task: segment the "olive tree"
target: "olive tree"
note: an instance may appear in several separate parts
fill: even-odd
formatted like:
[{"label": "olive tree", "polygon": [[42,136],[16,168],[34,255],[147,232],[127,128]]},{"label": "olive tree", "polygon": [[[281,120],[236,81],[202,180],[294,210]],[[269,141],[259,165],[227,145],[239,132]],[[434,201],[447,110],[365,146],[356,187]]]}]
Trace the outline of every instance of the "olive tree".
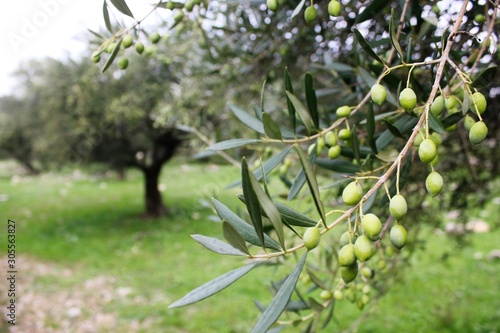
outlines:
[{"label": "olive tree", "polygon": [[[238,118],[257,134],[221,141],[207,148],[211,151],[232,151],[244,147],[261,152],[263,146],[272,155],[262,156],[260,165],[254,170],[244,157],[241,161],[241,203],[244,213],[214,198],[212,204],[222,223],[222,234],[226,241],[201,235],[193,235],[194,240],[210,250],[223,255],[241,256],[246,264],[204,284],[172,304],[172,308],[189,305],[216,294],[258,267],[295,262],[287,275],[272,286],[274,297],[267,306],[260,304],[262,314],[251,332],[267,332],[273,325],[294,326],[304,324],[308,333],[324,327],[332,320],[335,308],[345,298],[361,309],[386,292],[417,245],[417,235],[424,223],[437,224],[439,219],[427,207],[438,204],[462,208],[468,206],[467,195],[484,186],[489,178],[498,172],[498,118],[492,110],[498,106],[498,77],[496,73],[499,2],[443,1],[290,1],[244,2],[229,13],[227,3],[189,0],[185,2],[159,2],[155,8],[170,20],[173,31],[189,20],[200,20],[201,24],[222,6],[225,17],[242,15],[241,21],[249,17],[266,28],[275,23],[272,34],[277,37],[262,53],[275,51],[281,65],[296,65],[295,60],[311,60],[310,70],[303,75],[284,67],[280,92],[272,91],[274,101],[281,101],[281,107],[269,106],[269,92],[265,84],[253,112],[242,106],[232,108]],[[278,178],[286,185],[286,193],[274,193],[270,182]],[[125,34],[137,28],[138,21],[126,29],[115,32],[112,40],[125,40]],[[113,5],[124,14],[133,17],[125,2],[114,0]],[[286,47],[286,41],[302,35],[302,48]],[[105,70],[122,51],[116,46],[104,65]],[[106,40],[93,54],[100,57],[111,40]],[[214,33],[213,23],[207,33]]]}]

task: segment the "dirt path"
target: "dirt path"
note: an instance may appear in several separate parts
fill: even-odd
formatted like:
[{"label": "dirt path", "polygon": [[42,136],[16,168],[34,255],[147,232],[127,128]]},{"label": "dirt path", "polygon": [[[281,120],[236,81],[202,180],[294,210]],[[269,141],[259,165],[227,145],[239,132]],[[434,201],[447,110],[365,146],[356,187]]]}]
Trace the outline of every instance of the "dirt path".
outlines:
[{"label": "dirt path", "polygon": [[[0,332],[19,333],[47,333],[70,332],[82,333],[91,332],[146,332],[150,322],[124,321],[120,319],[117,313],[108,312],[104,309],[111,301],[126,299],[131,292],[130,288],[118,288],[115,279],[104,275],[96,276],[83,282],[62,287],[60,281],[66,279],[70,281],[76,272],[53,263],[43,262],[27,256],[19,256],[17,260],[18,266],[23,268],[17,272],[16,281],[16,325],[8,324],[7,310],[9,282],[3,273],[1,274],[0,283],[0,302],[2,318],[0,320]],[[6,258],[2,257],[0,263],[7,263]],[[50,285],[51,278],[59,282]]]}]

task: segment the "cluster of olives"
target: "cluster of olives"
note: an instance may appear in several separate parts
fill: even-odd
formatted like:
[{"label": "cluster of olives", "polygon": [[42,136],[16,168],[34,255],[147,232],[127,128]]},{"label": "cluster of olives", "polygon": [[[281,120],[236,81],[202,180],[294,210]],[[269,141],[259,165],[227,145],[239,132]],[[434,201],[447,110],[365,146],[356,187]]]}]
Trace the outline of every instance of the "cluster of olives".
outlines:
[{"label": "cluster of olives", "polygon": [[[331,0],[328,5],[328,12],[330,16],[336,17],[340,15],[342,8],[340,2],[336,0]],[[311,0],[311,5],[307,6],[304,12],[304,18],[307,23],[314,21],[317,17],[317,10],[314,6]],[[278,0],[266,0],[266,4],[268,9],[274,12],[278,11],[279,5]]]},{"label": "cluster of olives", "polygon": [[[102,53],[112,53],[118,45],[113,36],[113,39],[108,41],[98,50],[93,52],[90,59],[95,63],[100,62]],[[130,48],[134,43],[134,38],[129,34],[127,33],[123,35],[121,42],[121,46],[124,50]],[[202,1],[200,0],[188,0],[183,7],[187,12],[191,12],[195,5],[200,5]],[[173,19],[175,24],[179,23],[184,18],[184,12],[181,10],[175,10],[173,14]],[[123,57],[118,60],[117,65],[119,69],[125,70],[129,64],[128,58]],[[159,32],[153,32],[149,37],[149,41],[153,44],[159,43],[161,39]],[[135,46],[135,50],[138,54],[142,54],[144,52],[145,48],[144,44],[140,41],[136,41]],[[174,10],[175,6],[174,1],[169,1],[166,5],[166,9]]]},{"label": "cluster of olives", "polygon": [[[334,291],[326,290],[322,290],[319,296],[320,299],[328,301],[329,300],[334,299],[337,301],[341,301],[345,299],[350,302],[356,304],[359,309],[363,309],[371,300],[370,295],[372,292],[372,288],[369,284],[363,283],[351,283],[348,288],[342,289],[338,289]],[[372,273],[371,269],[367,267],[363,267],[362,272],[368,270],[370,275]]]}]

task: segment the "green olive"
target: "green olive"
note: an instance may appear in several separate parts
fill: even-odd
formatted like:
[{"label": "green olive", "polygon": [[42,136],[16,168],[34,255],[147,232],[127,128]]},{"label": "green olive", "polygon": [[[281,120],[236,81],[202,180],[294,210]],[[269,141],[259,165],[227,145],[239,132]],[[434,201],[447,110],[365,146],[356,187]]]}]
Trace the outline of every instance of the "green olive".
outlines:
[{"label": "green olive", "polygon": [[349,116],[351,112],[351,108],[348,106],[345,105],[340,107],[336,110],[336,115],[340,118],[344,117],[348,117]]},{"label": "green olive", "polygon": [[340,156],[341,151],[341,147],[340,145],[336,145],[329,148],[328,153],[330,159],[335,159]]},{"label": "green olive", "polygon": [[389,207],[390,213],[396,220],[401,220],[406,214],[408,209],[406,200],[401,194],[397,194],[391,198]]},{"label": "green olive", "polygon": [[485,140],[486,137],[488,133],[488,129],[486,125],[483,121],[477,121],[471,128],[469,132],[469,138],[471,142],[475,145],[480,143]]},{"label": "green olive", "polygon": [[378,84],[373,85],[370,91],[371,98],[374,103],[378,105],[382,105],[386,99],[387,93],[385,88],[383,85],[376,83]]},{"label": "green olive", "polygon": [[441,191],[443,187],[444,182],[443,178],[438,172],[434,171],[427,176],[425,184],[428,192],[430,194],[434,197],[438,195]]},{"label": "green olive", "polygon": [[399,250],[405,246],[407,242],[407,232],[405,228],[401,225],[400,224],[396,224],[391,228],[390,233],[390,240],[394,247],[395,247]]},{"label": "green olive", "polygon": [[278,9],[278,0],[267,0],[266,3],[268,9],[274,12],[276,12]]},{"label": "green olive", "polygon": [[345,284],[347,284],[351,282],[357,277],[358,271],[358,265],[355,261],[355,263],[349,266],[343,267],[340,268],[341,277]]},{"label": "green olive", "polygon": [[443,111],[445,107],[445,104],[444,97],[441,95],[435,98],[431,106],[430,111],[434,116],[438,117]]},{"label": "green olive", "polygon": [[369,238],[373,239],[378,237],[382,229],[382,225],[380,219],[374,214],[371,213],[364,215],[361,220],[361,226],[362,224],[364,234],[368,236]]},{"label": "green olive", "polygon": [[336,0],[332,0],[329,2],[328,9],[329,15],[333,16],[335,17],[340,15],[341,11],[341,4]]},{"label": "green olive", "polygon": [[480,114],[484,113],[487,107],[487,102],[485,97],[482,93],[478,92],[476,92],[472,95],[472,99],[470,101],[470,109],[474,112],[476,112],[476,107],[477,105],[477,110]]},{"label": "green olive", "polygon": [[437,154],[437,148],[435,142],[428,138],[423,140],[418,149],[418,153],[420,160],[424,163],[430,163],[433,161]]},{"label": "green olive", "polygon": [[343,267],[352,265],[352,264],[356,262],[356,258],[354,250],[354,245],[352,244],[348,244],[344,246],[339,250],[338,255],[339,266]]},{"label": "green olive", "polygon": [[399,96],[399,102],[402,108],[408,112],[412,111],[415,107],[417,103],[417,98],[415,92],[410,88],[406,88],[401,91],[401,92]]},{"label": "green olive", "polygon": [[123,37],[122,44],[124,48],[128,48],[133,44],[133,40],[132,36],[131,36],[127,34]]},{"label": "green olive", "polygon": [[304,14],[305,21],[308,23],[310,23],[316,19],[317,15],[317,11],[315,7],[311,5],[306,8]]},{"label": "green olive", "polygon": [[361,199],[363,194],[363,190],[361,186],[358,182],[354,181],[350,183],[344,188],[342,195],[342,198],[345,204],[352,206],[356,205]]},{"label": "green olive", "polygon": [[150,41],[154,44],[156,44],[160,41],[161,37],[159,33],[158,32],[154,32],[150,37]]},{"label": "green olive", "polygon": [[372,241],[365,235],[361,235],[356,241],[354,245],[354,253],[357,259],[358,259],[362,262],[369,260],[375,253],[376,252],[375,247]]},{"label": "green olive", "polygon": [[123,70],[127,68],[129,63],[129,60],[126,58],[121,58],[118,62],[118,67]]},{"label": "green olive", "polygon": [[306,248],[306,249],[311,250],[318,246],[320,242],[321,236],[319,229],[316,227],[309,227],[311,228],[307,228],[304,234],[303,239],[304,244]]}]

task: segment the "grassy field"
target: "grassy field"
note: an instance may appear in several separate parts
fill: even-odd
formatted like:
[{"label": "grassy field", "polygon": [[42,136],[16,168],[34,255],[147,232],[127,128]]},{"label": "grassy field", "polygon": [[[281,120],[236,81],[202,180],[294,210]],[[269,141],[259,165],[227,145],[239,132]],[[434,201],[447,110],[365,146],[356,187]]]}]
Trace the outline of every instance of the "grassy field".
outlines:
[{"label": "grassy field", "polygon": [[[238,171],[228,166],[219,167],[203,164],[185,164],[176,160],[165,168],[162,179],[165,201],[170,207],[172,216],[158,220],[145,220],[140,217],[143,210],[142,185],[140,174],[130,171],[127,181],[117,181],[111,175],[91,176],[85,173],[72,172],[62,175],[45,175],[37,177],[10,177],[7,169],[0,170],[0,208],[3,220],[12,219],[17,222],[17,240],[20,285],[28,289],[19,291],[21,301],[24,293],[44,299],[37,319],[44,328],[40,332],[78,332],[83,322],[94,322],[94,332],[248,332],[260,314],[251,301],[257,299],[266,304],[271,300],[266,287],[275,276],[272,269],[258,269],[219,295],[189,307],[172,310],[167,306],[195,287],[231,269],[241,266],[241,259],[221,257],[203,249],[189,237],[195,233],[220,237],[220,224],[211,221],[212,210],[200,204],[200,200],[209,201],[212,195],[234,207],[238,190],[223,190],[224,186],[238,178]],[[485,211],[476,213],[491,225],[491,232],[469,236],[473,246],[461,246],[433,230],[426,231],[427,250],[416,254],[402,281],[389,294],[365,310],[369,312],[367,319],[357,329],[361,332],[500,332],[500,260],[486,260],[486,256],[491,250],[500,248],[499,204],[489,203]],[[362,312],[347,303],[337,308],[336,321],[328,331],[343,329]],[[19,312],[19,333],[32,314]],[[1,230],[0,248],[5,249],[5,222]],[[74,304],[58,304],[64,297],[74,299]]]}]

